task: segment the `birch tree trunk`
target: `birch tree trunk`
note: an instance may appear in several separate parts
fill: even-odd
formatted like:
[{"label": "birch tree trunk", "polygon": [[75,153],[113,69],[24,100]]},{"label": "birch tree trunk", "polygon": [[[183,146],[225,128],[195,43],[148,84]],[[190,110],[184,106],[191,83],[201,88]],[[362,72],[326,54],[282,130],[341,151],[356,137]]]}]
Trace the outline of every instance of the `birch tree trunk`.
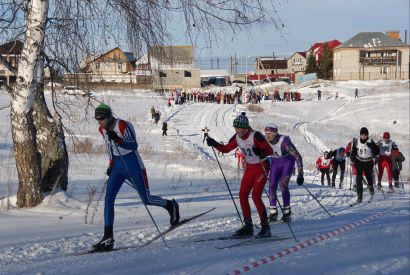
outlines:
[{"label": "birch tree trunk", "polygon": [[41,188],[42,192],[55,191],[58,187],[65,191],[67,188],[69,159],[66,147],[64,133],[60,116],[57,113],[53,118],[48,108],[44,96],[44,62],[42,58],[37,63],[37,78],[36,85],[33,118],[36,131],[36,138],[37,148],[41,161]]},{"label": "birch tree trunk", "polygon": [[31,0],[28,5],[25,15],[25,25],[26,25],[24,45],[18,66],[17,80],[11,98],[11,124],[17,170],[18,174],[19,185],[17,193],[17,207],[32,207],[37,205],[42,201],[41,178],[40,160],[37,152],[36,139],[36,133],[32,117],[36,74],[35,66],[41,52],[44,38],[45,24],[49,5],[48,0]]}]

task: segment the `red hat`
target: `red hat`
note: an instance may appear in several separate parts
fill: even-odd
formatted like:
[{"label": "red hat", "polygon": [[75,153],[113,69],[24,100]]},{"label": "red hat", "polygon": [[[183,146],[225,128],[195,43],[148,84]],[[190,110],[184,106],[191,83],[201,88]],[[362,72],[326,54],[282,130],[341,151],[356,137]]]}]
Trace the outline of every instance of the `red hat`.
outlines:
[{"label": "red hat", "polygon": [[386,139],[390,139],[390,133],[388,132],[384,132],[383,134],[383,138]]}]

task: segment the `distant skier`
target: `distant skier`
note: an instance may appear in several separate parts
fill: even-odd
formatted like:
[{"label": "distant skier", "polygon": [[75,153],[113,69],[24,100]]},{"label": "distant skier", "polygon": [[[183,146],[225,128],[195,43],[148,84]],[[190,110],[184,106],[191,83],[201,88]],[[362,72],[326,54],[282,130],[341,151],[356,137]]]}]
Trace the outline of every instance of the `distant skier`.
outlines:
[{"label": "distant skier", "polygon": [[317,92],[318,100],[321,100],[321,94],[322,92],[319,88]]},{"label": "distant skier", "polygon": [[239,147],[235,150],[235,158],[237,158],[237,165],[238,171],[242,165],[242,169],[245,169],[246,166],[244,158],[244,154],[242,152]]},{"label": "distant skier", "polygon": [[162,136],[164,136],[165,135],[166,137],[168,128],[167,122],[163,121],[162,130]]},{"label": "distant skier", "polygon": [[110,160],[108,168],[106,172],[108,176],[107,187],[105,198],[104,215],[104,236],[97,244],[93,245],[91,251],[105,251],[113,249],[114,243],[113,233],[114,213],[114,204],[116,196],[125,180],[128,180],[131,184],[138,192],[142,200],[145,205],[153,205],[165,208],[169,212],[171,225],[176,225],[179,221],[179,204],[174,200],[167,200],[160,197],[151,195],[148,186],[148,180],[145,167],[139,154],[134,127],[130,122],[123,120],[114,118],[110,107],[102,102],[95,110],[95,118],[100,126],[99,130],[105,141]]},{"label": "distant skier", "polygon": [[335,183],[338,170],[339,165],[340,167],[340,181],[339,186],[340,190],[343,186],[343,184],[345,169],[345,162],[346,164],[345,155],[345,147],[341,147],[337,149],[329,152],[328,157],[332,159],[332,166],[333,170],[332,177],[332,187],[335,187]]},{"label": "distant skier", "polygon": [[373,140],[369,138],[369,133],[367,127],[362,127],[360,130],[360,139],[353,142],[351,155],[350,156],[351,162],[355,164],[357,172],[356,178],[357,190],[357,194],[358,198],[356,203],[361,203],[363,198],[363,182],[362,173],[364,172],[368,183],[368,187],[370,195],[370,200],[372,200],[374,195],[373,177],[374,159],[379,153],[379,148]]},{"label": "distant skier", "polygon": [[324,176],[326,175],[328,186],[331,186],[330,177],[330,168],[332,164],[332,160],[329,158],[328,157],[328,151],[325,151],[322,156],[317,159],[316,164],[317,169],[321,172],[321,181],[322,187],[324,184]]},{"label": "distant skier", "polygon": [[394,181],[394,185],[397,189],[400,185],[399,182],[400,172],[402,169],[402,162],[406,161],[405,160],[405,158],[398,148],[395,150],[393,150],[392,159],[392,176]]},{"label": "distant skier", "polygon": [[291,222],[290,194],[288,185],[292,174],[294,170],[296,161],[298,171],[297,182],[298,185],[303,185],[304,180],[303,173],[303,164],[301,155],[293,144],[288,136],[279,134],[277,125],[272,123],[265,126],[265,136],[273,150],[273,154],[269,157],[270,165],[270,169],[269,180],[270,184],[269,188],[270,210],[269,222],[277,222],[278,214],[276,203],[277,198],[276,193],[278,185],[280,185],[283,202],[283,215],[281,220],[285,222]]},{"label": "distant skier", "polygon": [[381,181],[383,176],[384,168],[386,168],[388,179],[389,189],[391,190],[393,189],[392,180],[392,175],[391,171],[392,165],[392,152],[397,149],[397,147],[394,142],[390,139],[390,133],[388,132],[384,132],[383,135],[383,139],[379,145],[380,151],[377,164],[378,164],[378,182],[377,186],[380,191],[381,187]]},{"label": "distant skier", "polygon": [[235,232],[234,236],[246,236],[253,235],[253,225],[251,217],[251,211],[248,199],[250,193],[252,190],[252,198],[259,214],[261,225],[261,229],[256,237],[258,238],[271,236],[270,228],[265,206],[262,199],[262,195],[267,178],[265,170],[268,165],[266,161],[260,162],[266,156],[272,155],[273,151],[266,139],[260,132],[253,130],[249,125],[249,121],[244,112],[234,119],[233,126],[236,132],[226,145],[220,144],[212,138],[208,136],[207,141],[208,146],[214,147],[219,151],[227,153],[236,148],[239,147],[245,156],[246,166],[240,187],[239,196],[245,224],[243,227]]},{"label": "distant skier", "polygon": [[355,98],[358,98],[359,97],[358,92],[358,88],[355,88]]}]

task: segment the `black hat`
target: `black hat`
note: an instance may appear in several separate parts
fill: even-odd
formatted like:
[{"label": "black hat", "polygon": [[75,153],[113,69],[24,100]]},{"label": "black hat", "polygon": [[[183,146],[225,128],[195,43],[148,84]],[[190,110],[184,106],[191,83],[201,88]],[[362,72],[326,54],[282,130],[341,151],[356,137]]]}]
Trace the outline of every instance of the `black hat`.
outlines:
[{"label": "black hat", "polygon": [[365,134],[365,135],[369,135],[369,132],[367,128],[366,127],[362,127],[360,130],[360,135]]}]

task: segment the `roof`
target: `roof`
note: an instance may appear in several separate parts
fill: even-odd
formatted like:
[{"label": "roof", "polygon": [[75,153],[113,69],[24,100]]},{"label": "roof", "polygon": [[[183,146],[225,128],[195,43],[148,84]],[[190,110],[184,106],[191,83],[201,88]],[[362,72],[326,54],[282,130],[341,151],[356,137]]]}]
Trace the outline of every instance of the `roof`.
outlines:
[{"label": "roof", "polygon": [[391,47],[408,47],[408,45],[400,41],[393,39],[381,32],[360,32],[336,48],[368,48]]},{"label": "roof", "polygon": [[227,70],[201,70],[200,73],[200,77],[224,77],[229,76],[229,74]]},{"label": "roof", "polygon": [[308,51],[308,52],[313,51],[315,53],[317,51],[322,49],[325,43],[327,43],[330,49],[332,49],[340,45],[341,43],[340,41],[336,40],[329,40],[331,41],[321,42],[314,43]]},{"label": "roof", "polygon": [[137,61],[133,53],[131,52],[124,52],[124,54],[129,62],[135,62]]},{"label": "roof", "polygon": [[[267,59],[269,58],[261,58],[260,61],[260,69],[287,69],[287,60],[285,59],[276,59],[274,60],[273,58]],[[257,58],[256,61],[257,63]]]},{"label": "roof", "polygon": [[19,40],[13,40],[1,45],[0,46],[0,54],[13,54],[20,55],[23,47],[23,42],[22,42]]},{"label": "roof", "polygon": [[301,55],[302,57],[306,58],[306,52],[296,52],[290,56],[289,59],[290,59],[297,54]]}]

